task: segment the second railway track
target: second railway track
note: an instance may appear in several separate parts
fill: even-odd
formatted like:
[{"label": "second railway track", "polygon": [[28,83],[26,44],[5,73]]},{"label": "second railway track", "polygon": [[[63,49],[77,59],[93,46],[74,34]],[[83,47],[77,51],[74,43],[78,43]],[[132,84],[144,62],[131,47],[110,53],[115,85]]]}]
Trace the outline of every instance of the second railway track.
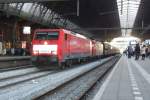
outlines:
[{"label": "second railway track", "polygon": [[[69,100],[68,97],[72,98],[72,100],[77,100],[77,97],[80,98],[89,88],[90,85],[91,87],[100,76],[101,75],[118,60],[119,56],[115,56],[115,57],[106,58],[106,59],[100,61],[96,61],[88,64],[82,65],[81,66],[74,68],[76,67],[67,70],[59,71],[53,71],[47,70],[49,71],[43,70],[45,71],[40,71],[34,68],[28,69],[27,67],[26,72],[27,70],[28,74],[23,71],[21,71],[25,73],[23,74],[19,74],[18,70],[13,70],[13,74],[7,75],[5,76],[4,74],[1,78],[0,83],[0,89],[1,87],[0,94],[0,98],[3,98],[3,100],[9,100],[10,98],[14,100],[18,100],[20,99],[24,100],[39,99],[45,99],[50,96],[53,97],[52,98],[56,96],[55,94],[60,94],[62,90],[70,85],[70,83],[74,84],[77,83],[79,84],[73,85],[72,89],[73,88],[79,90],[80,95],[79,96],[73,96],[69,90],[67,91],[71,94],[66,98],[61,100]],[[84,91],[80,90],[80,82],[83,83],[88,83],[83,85]],[[2,74],[11,73],[10,71],[5,71],[7,72]],[[94,77],[92,78],[93,75],[98,77]],[[89,81],[85,82],[87,78],[88,80]],[[14,71],[16,71],[16,74],[14,74]],[[51,100],[57,100],[55,99],[57,98],[53,99]],[[76,91],[72,91],[73,93]],[[71,87],[70,90],[72,90]],[[54,94],[54,95],[51,94],[55,93]],[[109,67],[107,66],[110,65]],[[103,66],[101,67],[98,66]],[[19,69],[22,70],[24,69]],[[56,99],[59,100],[61,99]]]}]

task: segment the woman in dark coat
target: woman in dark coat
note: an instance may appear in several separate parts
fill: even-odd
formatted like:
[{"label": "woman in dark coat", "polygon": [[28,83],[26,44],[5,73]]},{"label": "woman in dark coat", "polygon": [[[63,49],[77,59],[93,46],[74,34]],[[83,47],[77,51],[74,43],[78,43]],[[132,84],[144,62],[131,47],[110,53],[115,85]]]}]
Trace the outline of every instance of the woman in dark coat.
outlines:
[{"label": "woman in dark coat", "polygon": [[138,44],[136,44],[135,49],[135,60],[138,60],[140,55],[140,45]]}]

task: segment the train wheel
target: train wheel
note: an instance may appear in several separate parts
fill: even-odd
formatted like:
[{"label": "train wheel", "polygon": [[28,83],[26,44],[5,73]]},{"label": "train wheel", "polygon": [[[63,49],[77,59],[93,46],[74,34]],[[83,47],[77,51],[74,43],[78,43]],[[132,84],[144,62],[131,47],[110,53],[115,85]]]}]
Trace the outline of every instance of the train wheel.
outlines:
[{"label": "train wheel", "polygon": [[71,67],[72,65],[72,60],[68,60],[66,63],[67,67]]},{"label": "train wheel", "polygon": [[88,60],[85,58],[83,58],[83,62],[86,62]]},{"label": "train wheel", "polygon": [[37,66],[39,65],[38,62],[32,62],[32,65]]},{"label": "train wheel", "polygon": [[78,63],[80,64],[82,62],[81,59],[78,59]]},{"label": "train wheel", "polygon": [[58,65],[60,69],[65,69],[65,63],[61,62],[59,62]]}]

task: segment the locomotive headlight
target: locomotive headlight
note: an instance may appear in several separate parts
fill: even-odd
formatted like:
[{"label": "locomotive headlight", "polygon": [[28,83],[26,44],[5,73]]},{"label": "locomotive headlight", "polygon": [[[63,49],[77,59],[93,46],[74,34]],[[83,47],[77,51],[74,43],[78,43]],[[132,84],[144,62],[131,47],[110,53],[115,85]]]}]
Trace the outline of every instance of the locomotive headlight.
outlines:
[{"label": "locomotive headlight", "polygon": [[35,45],[33,45],[33,49],[32,52],[34,55],[38,54],[38,50],[36,49]]},{"label": "locomotive headlight", "polygon": [[38,51],[35,51],[34,49],[33,53],[34,55],[38,54]]},{"label": "locomotive headlight", "polygon": [[48,45],[48,44],[45,40],[44,45]]}]

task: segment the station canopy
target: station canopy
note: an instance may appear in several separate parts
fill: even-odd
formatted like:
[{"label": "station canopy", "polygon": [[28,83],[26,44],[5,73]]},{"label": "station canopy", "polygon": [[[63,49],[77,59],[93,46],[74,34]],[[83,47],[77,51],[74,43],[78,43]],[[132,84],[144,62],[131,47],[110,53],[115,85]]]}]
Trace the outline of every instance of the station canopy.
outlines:
[{"label": "station canopy", "polygon": [[[85,35],[94,39],[101,40],[106,40],[110,41],[113,38],[121,35],[121,30],[120,27],[125,29],[123,30],[123,34],[127,33],[125,28],[131,26],[132,28],[135,18],[136,14],[140,3],[140,0],[0,0],[1,5],[0,6],[0,10],[7,13],[7,14],[11,14],[15,15],[15,14],[20,17],[20,16],[29,20],[33,22],[37,22],[41,24],[48,25],[54,24],[56,26],[61,27],[72,30]],[[132,8],[133,12],[128,14],[127,12],[131,12]],[[132,17],[129,15],[133,14]],[[120,17],[120,22],[119,19],[119,15]],[[54,2],[49,2],[52,1]],[[134,7],[132,6],[135,5]]]}]

